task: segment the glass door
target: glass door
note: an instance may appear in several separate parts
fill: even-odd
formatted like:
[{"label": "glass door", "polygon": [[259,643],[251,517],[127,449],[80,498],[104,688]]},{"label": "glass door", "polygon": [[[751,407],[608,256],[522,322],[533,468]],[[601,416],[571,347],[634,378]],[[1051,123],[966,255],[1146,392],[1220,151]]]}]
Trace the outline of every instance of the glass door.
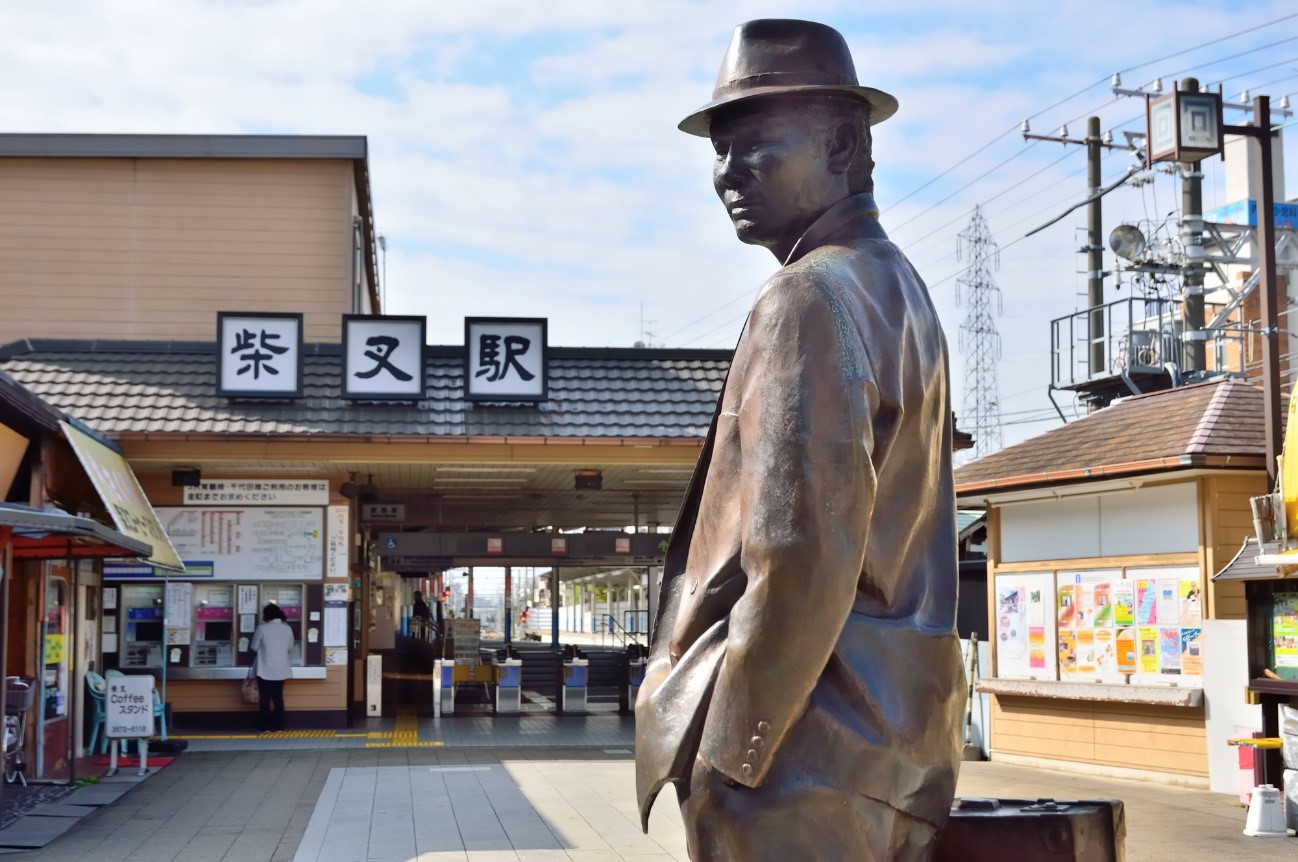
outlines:
[{"label": "glass door", "polygon": [[72,644],[71,589],[71,572],[66,566],[47,564],[45,576],[40,651],[40,698],[27,720],[39,725],[36,777],[56,780],[71,780],[70,664]]}]

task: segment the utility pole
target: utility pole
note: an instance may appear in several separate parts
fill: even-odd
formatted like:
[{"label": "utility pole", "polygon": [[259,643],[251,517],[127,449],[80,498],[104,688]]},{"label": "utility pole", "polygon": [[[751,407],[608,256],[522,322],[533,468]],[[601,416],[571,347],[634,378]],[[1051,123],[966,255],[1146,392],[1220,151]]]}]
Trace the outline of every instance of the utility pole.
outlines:
[{"label": "utility pole", "polygon": [[1085,145],[1087,152],[1088,195],[1087,200],[1087,242],[1084,248],[1087,258],[1087,301],[1089,329],[1088,374],[1094,376],[1106,371],[1106,331],[1103,288],[1105,273],[1103,269],[1101,158],[1102,150],[1120,148],[1112,142],[1111,135],[1101,135],[1099,117],[1089,117],[1087,127],[1087,134],[1084,140],[1069,138],[1066,125],[1058,135],[1042,135],[1029,133],[1028,121],[1024,120],[1022,132],[1024,139],[1050,141],[1074,145]]},{"label": "utility pole", "polygon": [[1087,273],[1090,347],[1089,356],[1089,371],[1092,376],[1104,371],[1106,367],[1105,325],[1103,283],[1102,207],[1100,194],[1101,180],[1101,147],[1100,118],[1092,116],[1088,120],[1086,143],[1087,153],[1088,194],[1087,217]]},{"label": "utility pole", "polygon": [[1000,340],[993,314],[993,304],[997,315],[1002,311],[1000,290],[991,275],[991,268],[999,266],[999,252],[980,207],[976,206],[968,227],[958,237],[957,256],[967,256],[969,265],[964,275],[957,280],[956,297],[958,304],[964,289],[969,309],[960,329],[959,344],[965,359],[965,385],[963,407],[968,429],[973,433],[975,439],[974,458],[999,450],[1002,445],[1002,430],[999,397],[998,364],[1001,354]]},{"label": "utility pole", "polygon": [[[1201,162],[1195,161],[1186,167],[1182,176],[1182,207],[1181,236],[1184,255],[1182,270],[1184,339],[1184,369],[1187,374],[1206,372],[1206,343],[1201,333],[1205,327],[1204,271],[1205,251],[1203,245],[1202,180]],[[1199,81],[1193,77],[1181,80],[1179,89],[1183,92],[1198,93],[1200,89]]]}]

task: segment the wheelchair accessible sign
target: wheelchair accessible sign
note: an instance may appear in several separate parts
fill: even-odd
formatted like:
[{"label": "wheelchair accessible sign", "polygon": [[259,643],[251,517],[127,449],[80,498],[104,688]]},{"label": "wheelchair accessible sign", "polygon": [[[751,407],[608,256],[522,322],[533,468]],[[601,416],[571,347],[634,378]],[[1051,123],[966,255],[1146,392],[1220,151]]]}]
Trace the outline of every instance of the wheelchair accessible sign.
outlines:
[{"label": "wheelchair accessible sign", "polygon": [[111,739],[148,739],[154,732],[153,676],[145,675],[108,677],[105,705],[105,735]]}]

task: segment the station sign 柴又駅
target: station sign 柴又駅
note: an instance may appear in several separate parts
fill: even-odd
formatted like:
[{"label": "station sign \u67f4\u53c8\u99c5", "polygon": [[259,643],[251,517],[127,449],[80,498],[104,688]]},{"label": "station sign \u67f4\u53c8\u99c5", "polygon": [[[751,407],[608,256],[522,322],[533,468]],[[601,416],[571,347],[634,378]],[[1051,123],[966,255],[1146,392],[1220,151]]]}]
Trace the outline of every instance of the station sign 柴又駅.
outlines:
[{"label": "station sign \u67f4\u53c8\u99c5", "polygon": [[[304,397],[304,342],[302,313],[217,312],[217,394],[218,398],[295,400]],[[417,402],[426,398],[426,317],[381,315],[342,315],[341,378],[337,383],[337,395],[345,400]],[[548,398],[548,320],[544,318],[503,318],[465,317],[463,397],[470,402],[541,402]],[[312,347],[312,355],[328,355]]]}]

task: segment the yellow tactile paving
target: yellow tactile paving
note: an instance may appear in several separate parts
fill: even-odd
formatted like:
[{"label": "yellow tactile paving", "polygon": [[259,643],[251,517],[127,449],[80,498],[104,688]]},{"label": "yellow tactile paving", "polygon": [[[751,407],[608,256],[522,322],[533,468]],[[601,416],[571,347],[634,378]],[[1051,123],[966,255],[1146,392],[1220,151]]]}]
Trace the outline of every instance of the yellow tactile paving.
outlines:
[{"label": "yellow tactile paving", "polygon": [[440,747],[445,744],[437,741],[431,742],[423,742],[418,739],[418,720],[414,711],[408,710],[400,710],[397,716],[394,729],[389,735],[391,740],[387,742],[367,742],[365,748],[390,747],[397,748],[420,747]]},{"label": "yellow tactile paving", "polygon": [[304,730],[235,734],[191,734],[183,735],[171,734],[172,738],[186,740],[239,740],[312,739],[365,739],[364,748],[380,748],[441,747],[445,744],[439,741],[420,741],[418,735],[419,724],[417,714],[411,710],[403,710],[398,713],[394,729],[390,731],[351,732],[331,730]]}]

